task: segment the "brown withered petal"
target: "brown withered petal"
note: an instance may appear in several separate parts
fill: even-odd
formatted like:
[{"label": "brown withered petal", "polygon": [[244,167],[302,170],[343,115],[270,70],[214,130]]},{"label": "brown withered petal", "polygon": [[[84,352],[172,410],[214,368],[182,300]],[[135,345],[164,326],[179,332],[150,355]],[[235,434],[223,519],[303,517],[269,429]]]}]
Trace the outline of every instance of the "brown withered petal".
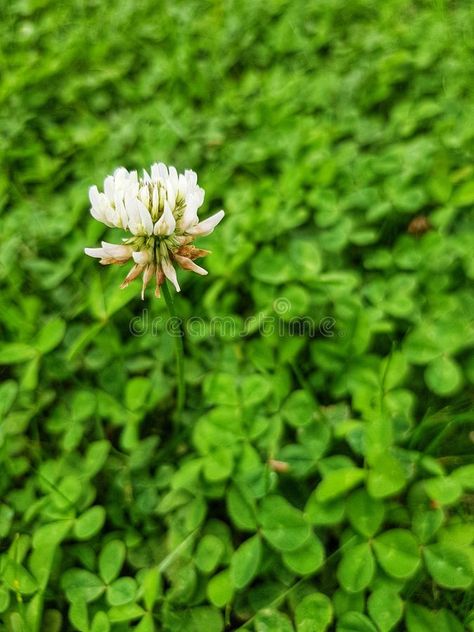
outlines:
[{"label": "brown withered petal", "polygon": [[121,290],[127,287],[131,281],[138,277],[143,270],[145,266],[143,265],[135,264],[127,275],[126,277],[120,286]]},{"label": "brown withered petal", "polygon": [[193,260],[197,258],[203,257],[211,253],[211,251],[203,249],[197,248],[192,245],[183,246],[176,251],[176,254]]},{"label": "brown withered petal", "polygon": [[156,280],[155,295],[158,299],[161,295],[160,286],[162,285],[165,280],[165,276],[161,268],[162,267],[157,266],[156,271]]},{"label": "brown withered petal", "polygon": [[189,258],[181,256],[175,253],[174,252],[173,258],[178,264],[182,269],[189,270],[201,275],[206,275],[208,274],[207,270],[196,264]]}]

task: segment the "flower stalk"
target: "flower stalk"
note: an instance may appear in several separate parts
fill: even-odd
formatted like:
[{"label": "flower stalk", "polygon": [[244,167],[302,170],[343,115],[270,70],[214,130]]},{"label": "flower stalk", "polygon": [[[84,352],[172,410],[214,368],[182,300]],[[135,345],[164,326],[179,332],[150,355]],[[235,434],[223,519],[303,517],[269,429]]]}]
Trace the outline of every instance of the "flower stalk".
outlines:
[{"label": "flower stalk", "polygon": [[[177,401],[175,415],[175,433],[181,423],[184,406],[185,398],[184,360],[183,332],[180,326],[178,334],[175,331],[173,336],[174,340],[176,363],[177,385]],[[165,281],[161,286],[162,291],[170,318],[174,319],[178,318],[173,299],[170,292],[167,282]]]}]

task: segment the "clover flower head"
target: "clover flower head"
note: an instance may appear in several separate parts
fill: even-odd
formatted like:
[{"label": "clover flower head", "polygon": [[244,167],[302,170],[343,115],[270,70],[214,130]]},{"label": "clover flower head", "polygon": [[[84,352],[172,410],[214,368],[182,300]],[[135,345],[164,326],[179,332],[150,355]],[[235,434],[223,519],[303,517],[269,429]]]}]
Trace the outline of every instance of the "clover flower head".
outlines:
[{"label": "clover flower head", "polygon": [[204,190],[198,186],[196,173],[190,169],[179,175],[176,168],[159,163],[151,165],[150,174],[145,171],[140,178],[135,170],[131,172],[122,167],[117,169],[114,174],[106,177],[104,183],[104,191],[100,193],[96,185],[90,188],[91,213],[94,218],[110,227],[120,228],[131,233],[131,237],[123,239],[121,244],[102,243],[102,248],[85,248],[85,254],[100,259],[101,265],[122,264],[132,259],[134,264],[122,284],[122,289],[142,274],[142,300],[148,284],[153,277],[156,281],[155,295],[160,297],[160,287],[167,277],[178,291],[180,291],[174,264],[202,275],[208,274],[206,270],[195,263],[195,259],[210,253],[193,245],[195,237],[209,235],[224,216],[224,211],[220,211],[203,221],[199,222],[198,211],[204,200]]}]

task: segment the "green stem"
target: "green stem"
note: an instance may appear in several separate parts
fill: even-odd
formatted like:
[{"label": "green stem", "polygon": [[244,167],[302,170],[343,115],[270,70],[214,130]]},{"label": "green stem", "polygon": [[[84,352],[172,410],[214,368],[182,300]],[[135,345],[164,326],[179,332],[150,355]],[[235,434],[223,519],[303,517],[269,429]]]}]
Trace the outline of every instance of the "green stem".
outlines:
[{"label": "green stem", "polygon": [[[176,360],[176,367],[178,384],[177,391],[177,401],[175,419],[177,425],[180,425],[185,399],[184,361],[183,333],[180,323],[177,328],[173,327],[171,331],[174,339]],[[178,318],[168,284],[167,280],[160,286],[168,309],[170,318],[178,322]]]}]

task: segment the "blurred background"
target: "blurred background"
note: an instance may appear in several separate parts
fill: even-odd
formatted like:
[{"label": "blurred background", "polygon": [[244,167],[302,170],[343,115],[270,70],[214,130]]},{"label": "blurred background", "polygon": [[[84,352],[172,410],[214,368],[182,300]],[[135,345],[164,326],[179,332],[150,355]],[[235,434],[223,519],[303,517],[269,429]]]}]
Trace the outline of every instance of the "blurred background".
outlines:
[{"label": "blurred background", "polygon": [[[433,393],[442,397],[458,392],[473,375],[471,304],[466,285],[473,272],[468,214],[473,204],[472,6],[465,2],[391,0],[380,5],[367,0],[351,2],[193,2],[127,1],[115,6],[99,1],[16,0],[2,6],[0,197],[2,212],[0,327],[5,342],[3,378],[13,377],[25,396],[48,383],[55,395],[91,380],[115,395],[121,393],[129,375],[158,366],[139,352],[152,349],[163,359],[171,351],[166,336],[130,340],[127,323],[146,306],[154,315],[163,312],[161,301],[140,302],[136,285],[121,293],[116,288],[125,271],[116,267],[102,268],[82,254],[84,246],[94,246],[101,237],[113,242],[118,236],[90,218],[87,187],[98,184],[119,165],[141,170],[158,161],[196,170],[207,195],[202,216],[224,208],[227,214],[218,232],[200,243],[215,252],[206,260],[210,276],[184,275],[179,307],[183,316],[232,315],[236,318],[271,312],[274,299],[284,296],[292,303],[290,316],[334,317],[345,341],[285,342],[292,358],[302,350],[308,376],[325,398],[353,395],[348,372],[364,383],[374,360],[368,350],[382,355],[404,340],[407,362],[414,364],[425,406]],[[222,341],[207,339],[200,344],[213,364],[223,353]],[[262,342],[250,339],[244,353],[251,354]],[[424,381],[423,368],[436,358],[435,366]],[[160,376],[160,396],[165,396],[166,376]],[[130,352],[130,363],[111,361]]]}]

